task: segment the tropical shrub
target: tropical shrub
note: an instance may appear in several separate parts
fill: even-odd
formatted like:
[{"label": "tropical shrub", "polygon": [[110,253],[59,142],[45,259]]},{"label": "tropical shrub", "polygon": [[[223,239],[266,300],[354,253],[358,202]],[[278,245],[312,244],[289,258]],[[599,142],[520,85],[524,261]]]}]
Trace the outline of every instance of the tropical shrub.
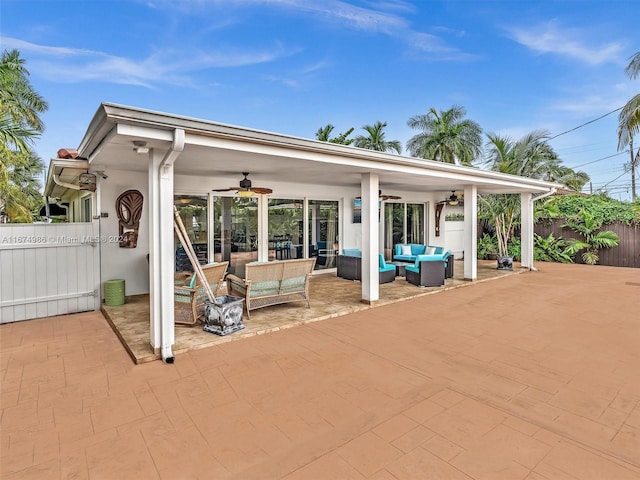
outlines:
[{"label": "tropical shrub", "polygon": [[603,194],[597,195],[588,195],[571,194],[567,195],[560,195],[551,197],[536,209],[536,214],[537,218],[542,220],[556,218],[573,218],[581,215],[581,212],[587,212],[597,222],[601,225],[608,224],[617,221],[627,225],[640,224],[640,204],[637,200],[635,203],[625,202],[613,199]]},{"label": "tropical shrub", "polygon": [[582,251],[582,259],[585,263],[593,265],[597,264],[599,257],[598,253],[600,249],[614,247],[619,244],[619,239],[616,233],[612,231],[601,231],[599,230],[602,225],[602,222],[586,211],[581,211],[580,214],[568,219],[564,226],[568,227],[582,235],[583,239],[569,239],[568,244],[567,253],[571,255],[575,255]]},{"label": "tropical shrub", "polygon": [[537,234],[534,234],[534,261],[542,261],[564,263],[573,263],[573,260],[567,251],[568,243],[560,237],[556,238],[551,232],[547,237],[543,237]]},{"label": "tropical shrub", "polygon": [[485,233],[477,240],[477,259],[486,259],[489,254],[497,254],[498,248],[498,244],[497,239],[495,235],[490,235]]},{"label": "tropical shrub", "polygon": [[512,237],[507,247],[507,255],[513,258],[516,262],[521,260],[521,237]]}]

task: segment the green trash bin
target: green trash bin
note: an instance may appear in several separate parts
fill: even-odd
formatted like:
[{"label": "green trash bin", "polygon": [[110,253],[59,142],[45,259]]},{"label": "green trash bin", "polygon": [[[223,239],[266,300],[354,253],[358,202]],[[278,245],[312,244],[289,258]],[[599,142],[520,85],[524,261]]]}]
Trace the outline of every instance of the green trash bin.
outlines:
[{"label": "green trash bin", "polygon": [[112,280],[108,280],[104,282],[104,293],[105,305],[110,306],[117,306],[125,304],[125,279],[114,279]]}]

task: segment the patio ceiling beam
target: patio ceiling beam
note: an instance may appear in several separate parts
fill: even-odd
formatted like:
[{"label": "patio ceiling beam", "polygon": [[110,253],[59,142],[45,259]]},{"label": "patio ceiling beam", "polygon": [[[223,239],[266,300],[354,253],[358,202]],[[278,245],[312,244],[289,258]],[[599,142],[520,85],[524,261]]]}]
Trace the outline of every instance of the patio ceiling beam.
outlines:
[{"label": "patio ceiling beam", "polygon": [[381,176],[387,173],[407,175],[415,180],[417,187],[424,179],[433,178],[461,184],[476,184],[479,188],[483,186],[498,187],[513,193],[528,191],[535,193],[542,193],[557,185],[553,183],[469,167],[464,167],[425,160],[406,158],[389,155],[379,155],[373,158],[377,152],[360,153],[356,148],[348,147],[350,155],[346,155],[342,151],[340,155],[328,151],[297,149],[278,145],[262,144],[234,139],[198,135],[187,133],[187,143],[200,146],[236,152],[248,153],[260,156],[268,156],[276,158],[291,159],[297,162],[309,162],[318,163],[320,168],[326,168],[326,165],[334,165],[338,168],[351,167],[356,171],[376,173]]}]

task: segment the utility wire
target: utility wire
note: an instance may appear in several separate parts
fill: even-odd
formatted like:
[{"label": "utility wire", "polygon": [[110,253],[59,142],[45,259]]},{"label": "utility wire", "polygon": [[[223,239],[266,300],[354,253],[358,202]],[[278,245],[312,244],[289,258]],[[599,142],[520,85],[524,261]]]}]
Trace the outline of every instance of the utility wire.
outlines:
[{"label": "utility wire", "polygon": [[605,117],[622,109],[624,107],[620,107],[607,113],[595,119],[591,120],[571,129],[560,133],[554,136],[549,138],[548,140],[551,140],[556,138],[560,136],[576,130],[590,124],[595,122]]},{"label": "utility wire", "polygon": [[605,184],[601,187],[598,189],[602,189],[611,183],[612,183],[628,173],[628,172],[626,169],[623,173],[609,182]]},{"label": "utility wire", "polygon": [[625,151],[614,154],[604,157],[588,162],[570,167],[575,169],[576,168],[584,166],[601,161],[607,159],[624,154],[628,153],[629,151],[630,150],[625,150]]}]

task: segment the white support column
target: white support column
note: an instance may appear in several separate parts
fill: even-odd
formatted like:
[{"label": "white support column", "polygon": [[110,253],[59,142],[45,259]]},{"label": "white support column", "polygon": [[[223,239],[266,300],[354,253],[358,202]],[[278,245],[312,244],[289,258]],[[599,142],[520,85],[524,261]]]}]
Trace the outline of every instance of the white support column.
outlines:
[{"label": "white support column", "polygon": [[149,273],[150,317],[150,344],[155,353],[159,353],[161,345],[161,310],[160,267],[161,260],[160,247],[160,221],[159,217],[160,213],[159,194],[159,175],[158,170],[163,156],[152,148],[149,153],[148,182],[149,180],[147,201],[149,213]]},{"label": "white support column", "polygon": [[477,187],[474,185],[464,187],[464,194],[464,278],[467,280],[473,280],[477,279]]},{"label": "white support column", "polygon": [[362,208],[361,212],[362,222],[362,279],[361,283],[362,291],[362,301],[365,303],[376,303],[379,299],[379,277],[378,258],[379,246],[378,241],[379,219],[378,215],[379,189],[379,176],[374,174],[366,173],[361,175],[361,190]]},{"label": "white support column", "polygon": [[161,299],[160,303],[161,313],[161,349],[162,359],[169,363],[173,363],[173,356],[171,352],[171,347],[175,343],[174,336],[175,325],[174,320],[174,266],[175,258],[174,235],[174,214],[173,210],[174,204],[174,169],[173,164],[165,165],[159,168],[159,197],[157,201],[159,208],[160,267],[159,271]]},{"label": "white support column", "polygon": [[527,268],[533,268],[533,256],[534,234],[534,207],[531,193],[521,193],[520,197],[521,199],[521,266]]},{"label": "white support column", "polygon": [[268,197],[265,195],[259,195],[257,200],[258,210],[258,261],[263,262],[268,262],[268,239]]},{"label": "white support column", "polygon": [[310,250],[308,246],[312,243],[312,239],[308,236],[310,222],[309,221],[308,213],[309,211],[309,200],[305,197],[303,201],[303,239],[302,237],[303,245],[303,258],[308,258]]}]

